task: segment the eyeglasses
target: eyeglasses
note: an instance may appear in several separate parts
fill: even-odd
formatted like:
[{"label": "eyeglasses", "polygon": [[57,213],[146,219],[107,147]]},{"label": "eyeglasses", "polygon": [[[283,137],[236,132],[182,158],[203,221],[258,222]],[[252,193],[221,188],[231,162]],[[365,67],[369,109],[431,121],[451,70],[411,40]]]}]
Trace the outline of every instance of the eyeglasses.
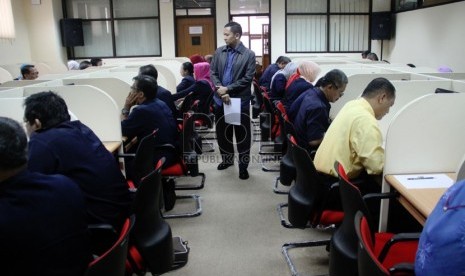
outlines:
[{"label": "eyeglasses", "polygon": [[134,86],[131,86],[130,89],[136,91],[138,90],[138,88]]}]

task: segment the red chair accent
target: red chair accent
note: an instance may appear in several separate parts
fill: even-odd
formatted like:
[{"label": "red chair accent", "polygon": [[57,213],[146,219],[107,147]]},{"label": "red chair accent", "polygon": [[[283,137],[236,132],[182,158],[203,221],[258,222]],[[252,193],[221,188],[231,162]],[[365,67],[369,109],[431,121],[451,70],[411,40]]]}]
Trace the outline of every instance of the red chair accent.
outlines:
[{"label": "red chair accent", "polygon": [[399,234],[395,236],[390,233],[379,233],[373,234],[366,218],[361,211],[356,213],[354,222],[359,244],[358,251],[358,272],[360,276],[369,276],[402,275],[414,275],[414,262],[418,244],[418,239],[419,235],[411,235]]},{"label": "red chair accent", "polygon": [[85,276],[99,276],[103,275],[124,276],[126,271],[126,262],[128,250],[128,237],[132,227],[135,221],[135,217],[132,216],[126,220],[122,228],[119,236],[117,240],[112,247],[89,263],[88,267],[85,273]]},{"label": "red chair accent", "polygon": [[172,236],[170,225],[164,221],[159,208],[160,203],[162,186],[161,181],[161,169],[165,160],[163,157],[158,162],[154,170],[142,179],[136,193],[133,206],[133,210],[136,217],[136,221],[131,236],[131,246],[129,252],[129,262],[133,272],[143,273],[147,267],[152,274],[157,275],[183,266],[187,262],[177,262],[174,247],[175,240]]},{"label": "red chair accent", "polygon": [[[314,228],[333,229],[342,222],[344,216],[343,212],[329,209],[327,202],[329,192],[337,187],[337,183],[329,187],[325,185],[319,176],[316,170],[308,152],[297,144],[293,136],[289,135],[288,140],[292,149],[294,159],[297,172],[295,184],[292,186],[288,195],[288,203],[283,203],[278,206],[278,210],[282,226],[290,228],[303,228],[307,227]],[[282,246],[282,251],[293,275],[299,275],[288,253],[288,250],[299,247],[328,246],[331,240],[327,240],[287,243]],[[283,207],[288,207],[288,215],[289,223],[284,220]]]},{"label": "red chair accent", "polygon": [[[183,125],[181,135],[181,141],[183,148],[182,153],[175,164],[163,169],[161,173],[165,181],[173,181],[177,178],[189,176],[194,177],[201,176],[201,181],[197,184],[190,184],[176,185],[175,190],[188,190],[203,189],[206,177],[204,173],[199,172],[198,163],[198,156],[193,147],[194,140],[193,136],[194,130],[194,117],[192,112],[188,112],[184,114]],[[194,199],[196,206],[196,210],[193,212],[188,212],[176,214],[163,214],[164,218],[194,217],[201,215],[202,211],[200,196],[193,194],[187,195],[177,195],[175,199]],[[163,146],[156,146],[156,152],[160,152],[175,151],[176,149],[171,145],[165,145]]]},{"label": "red chair accent", "polygon": [[[329,275],[357,275],[359,271],[358,262],[358,239],[354,223],[355,217],[357,212],[361,212],[366,219],[368,225],[370,225],[370,229],[375,229],[375,223],[364,200],[359,190],[348,178],[342,165],[336,162],[335,169],[338,173],[339,177],[339,189],[341,197],[341,201],[345,215],[341,225],[334,233],[331,239],[330,250],[330,264]],[[396,256],[403,258],[403,253],[397,252],[393,256],[386,259],[387,249],[383,249],[389,244],[397,242],[397,238],[393,240],[394,234],[390,233],[379,233],[373,234],[374,238],[373,242],[375,246],[374,251],[381,261],[388,266],[397,261]],[[396,195],[392,193],[388,194],[371,194],[365,195],[365,198],[369,197],[373,199],[394,198]],[[401,234],[401,236],[411,239],[418,239],[419,235],[418,233]],[[397,245],[392,248],[397,248]]]}]

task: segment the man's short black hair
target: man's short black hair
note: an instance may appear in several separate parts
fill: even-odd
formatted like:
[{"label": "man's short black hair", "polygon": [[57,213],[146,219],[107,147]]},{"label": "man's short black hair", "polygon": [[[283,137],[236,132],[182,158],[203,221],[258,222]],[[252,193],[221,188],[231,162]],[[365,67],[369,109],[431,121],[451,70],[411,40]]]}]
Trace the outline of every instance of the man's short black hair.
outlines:
[{"label": "man's short black hair", "polygon": [[158,72],[154,65],[150,64],[149,65],[141,66],[139,69],[139,75],[147,75],[153,77],[156,81],[158,78]]},{"label": "man's short black hair", "polygon": [[289,57],[285,56],[279,56],[276,61],[275,63],[278,64],[282,63],[286,63],[286,64],[292,61],[291,60]]},{"label": "man's short black hair", "polygon": [[381,93],[385,92],[388,98],[390,99],[394,97],[395,97],[395,88],[394,86],[388,79],[380,77],[381,78],[376,78],[371,81],[367,86],[363,92],[362,97],[368,98],[372,98],[376,96]]},{"label": "man's short black hair", "polygon": [[27,64],[22,66],[21,65],[20,71],[21,69],[21,74],[23,77],[23,79],[25,74],[29,74],[31,69],[36,67],[33,65]]},{"label": "man's short black hair", "polygon": [[24,104],[25,108],[25,112],[24,116],[25,122],[33,124],[36,118],[42,123],[42,129],[46,129],[51,128],[59,124],[70,120],[70,117],[66,103],[62,97],[55,93],[51,91],[46,91],[33,94],[27,98],[25,100]]},{"label": "man's short black hair", "polygon": [[152,100],[156,98],[158,89],[157,81],[152,77],[148,75],[146,75],[140,74],[132,79],[137,82],[135,82],[135,83],[137,90],[138,90],[144,93],[145,98],[148,100]]},{"label": "man's short black hair", "polygon": [[98,66],[98,63],[102,61],[102,59],[100,58],[92,58],[90,61],[91,65],[94,66]]},{"label": "man's short black hair", "polygon": [[231,32],[234,34],[239,34],[240,38],[242,35],[242,28],[240,24],[236,22],[232,21],[230,22],[229,22],[223,27],[226,28],[230,27]]},{"label": "man's short black hair", "polygon": [[0,117],[0,171],[4,171],[19,168],[27,163],[27,138],[24,130],[20,124],[14,120],[6,117]]}]

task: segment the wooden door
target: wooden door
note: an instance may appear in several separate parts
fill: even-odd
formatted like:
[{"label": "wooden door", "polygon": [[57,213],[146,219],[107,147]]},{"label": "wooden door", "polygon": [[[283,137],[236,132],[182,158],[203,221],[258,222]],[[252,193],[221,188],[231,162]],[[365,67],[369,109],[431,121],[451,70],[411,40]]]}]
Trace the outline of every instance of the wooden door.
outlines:
[{"label": "wooden door", "polygon": [[215,43],[214,17],[190,17],[188,18],[177,18],[177,56],[184,57],[189,57],[195,54],[199,54],[203,56],[209,54],[213,54],[216,48]]}]

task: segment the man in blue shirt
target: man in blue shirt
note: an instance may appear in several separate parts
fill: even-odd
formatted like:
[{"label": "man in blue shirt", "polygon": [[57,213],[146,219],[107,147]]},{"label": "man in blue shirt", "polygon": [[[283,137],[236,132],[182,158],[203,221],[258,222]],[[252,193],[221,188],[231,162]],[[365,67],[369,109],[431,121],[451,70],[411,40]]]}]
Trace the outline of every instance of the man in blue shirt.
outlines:
[{"label": "man in blue shirt", "polygon": [[28,132],[30,136],[28,153],[29,157],[28,167],[31,171],[47,174],[63,174],[75,181],[81,189],[86,200],[88,224],[101,223],[108,223],[119,229],[125,219],[129,216],[132,199],[125,179],[114,156],[108,151],[92,130],[79,121],[71,121],[65,101],[58,95],[50,91],[37,93],[30,96],[25,100],[25,113],[24,118]]},{"label": "man in blue shirt", "polygon": [[[174,118],[178,116],[176,107],[173,100],[171,92],[163,87],[157,84],[157,90],[156,97],[167,105],[171,111]],[[158,76],[158,72],[154,65],[150,64],[149,65],[141,66],[139,69],[139,75],[147,75],[153,77],[157,82]]]},{"label": "man in blue shirt", "polygon": [[318,80],[315,86],[302,93],[291,106],[288,114],[294,125],[297,137],[298,144],[310,151],[316,150],[323,138],[330,124],[329,112],[331,107],[329,102],[335,102],[342,96],[348,82],[347,76],[341,70],[335,69],[330,71],[323,77]]},{"label": "man in blue shirt", "polygon": [[[225,25],[223,32],[224,38],[226,45],[218,48],[216,51],[211,64],[211,79],[217,89],[214,99],[215,103],[216,133],[219,147],[222,157],[222,161],[218,166],[218,170],[223,170],[233,165],[234,156],[233,137],[233,131],[237,142],[237,149],[239,156],[239,179],[248,179],[249,175],[247,170],[250,159],[251,136],[250,121],[250,109],[251,87],[255,72],[255,56],[254,52],[246,48],[240,40],[242,33],[241,25],[235,22],[230,22]],[[230,104],[232,98],[241,98],[241,125],[232,125],[225,123],[223,104]]]},{"label": "man in blue shirt", "polygon": [[0,117],[0,264],[2,275],[59,275],[82,276],[91,258],[89,242],[87,233],[86,210],[83,196],[78,185],[66,176],[56,174],[50,175],[30,172],[27,168],[27,136],[19,123],[9,118]]},{"label": "man in blue shirt", "polygon": [[[169,144],[177,146],[178,134],[175,120],[167,105],[157,97],[158,86],[156,81],[153,77],[146,75],[139,75],[133,78],[135,79],[125,103],[122,114],[122,123],[121,121],[122,134],[130,140],[136,137],[138,141],[150,134],[157,129],[156,144]],[[176,156],[174,152],[170,152],[163,155],[166,159],[164,166],[166,167],[172,165],[176,160]],[[131,148],[137,149],[137,144]],[[130,113],[129,110],[135,106]],[[156,157],[157,160],[161,157]]]},{"label": "man in blue shirt", "polygon": [[285,56],[279,56],[274,64],[269,65],[265,70],[259,80],[259,85],[265,87],[266,91],[270,91],[270,87],[272,78],[275,73],[279,70],[284,68],[290,61],[291,63],[291,59]]}]

